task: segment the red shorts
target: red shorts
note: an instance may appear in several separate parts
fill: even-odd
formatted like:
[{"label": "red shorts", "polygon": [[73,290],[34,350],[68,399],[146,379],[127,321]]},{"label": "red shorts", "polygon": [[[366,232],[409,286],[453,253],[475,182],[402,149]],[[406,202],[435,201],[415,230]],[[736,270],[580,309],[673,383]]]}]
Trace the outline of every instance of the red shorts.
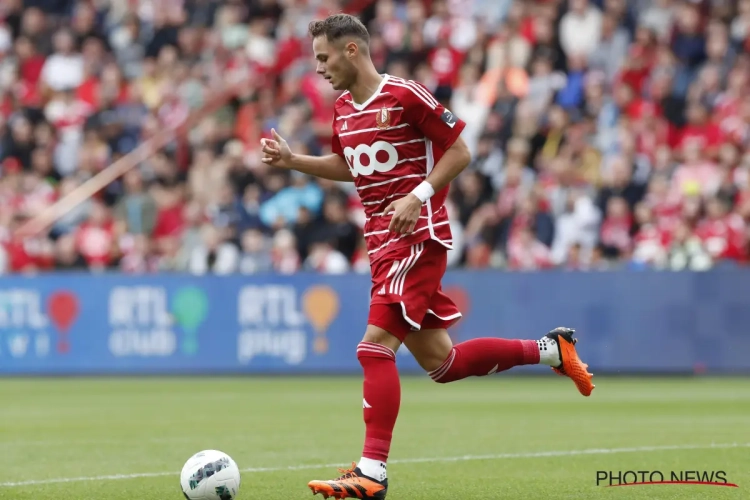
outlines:
[{"label": "red shorts", "polygon": [[370,310],[368,323],[384,329],[403,342],[409,332],[423,329],[435,329],[448,328],[461,318],[461,313],[452,300],[442,292],[441,281],[447,266],[447,249],[435,240],[427,240],[410,246],[395,250],[386,257],[375,262],[372,266],[372,284]]}]

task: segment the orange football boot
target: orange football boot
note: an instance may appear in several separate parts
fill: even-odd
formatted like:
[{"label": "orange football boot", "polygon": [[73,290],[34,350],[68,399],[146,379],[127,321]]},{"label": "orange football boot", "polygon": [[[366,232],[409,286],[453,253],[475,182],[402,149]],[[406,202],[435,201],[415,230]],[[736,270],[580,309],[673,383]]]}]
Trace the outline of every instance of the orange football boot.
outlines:
[{"label": "orange football boot", "polygon": [[595,386],[592,382],[593,375],[587,371],[588,365],[582,362],[578,356],[575,347],[578,340],[572,337],[576,330],[564,327],[557,327],[546,335],[547,338],[555,340],[558,346],[561,362],[558,367],[552,367],[553,371],[562,376],[566,376],[572,379],[580,393],[585,396],[590,396]]},{"label": "orange football boot", "polygon": [[388,486],[387,479],[381,482],[363,475],[361,471],[356,465],[356,463],[352,463],[352,469],[338,469],[343,475],[334,480],[324,481],[316,480],[309,482],[308,486],[312,491],[314,495],[320,493],[325,498],[331,497],[337,499],[341,499],[352,498],[366,500],[384,500],[386,496]]}]

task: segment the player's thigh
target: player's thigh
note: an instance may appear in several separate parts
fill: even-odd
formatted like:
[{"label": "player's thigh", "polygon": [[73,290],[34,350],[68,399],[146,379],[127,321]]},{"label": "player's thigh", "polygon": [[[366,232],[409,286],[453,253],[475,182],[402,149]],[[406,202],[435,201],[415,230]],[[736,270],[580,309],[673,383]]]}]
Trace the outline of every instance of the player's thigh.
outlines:
[{"label": "player's thigh", "polygon": [[418,363],[424,370],[429,372],[438,369],[449,356],[453,345],[452,340],[447,330],[442,328],[438,329],[425,329],[411,333],[404,339],[404,344],[414,357]]},{"label": "player's thigh", "polygon": [[368,324],[362,341],[382,345],[396,352],[401,345],[401,341],[394,335],[382,328],[374,325]]},{"label": "player's thigh", "polygon": [[410,327],[404,319],[399,307],[395,304],[375,303],[370,305],[369,321],[362,341],[383,345],[396,352],[407,335],[410,331]]},{"label": "player's thigh", "polygon": [[432,294],[427,312],[422,322],[420,331],[410,333],[406,339],[405,344],[422,368],[429,372],[439,368],[449,356],[453,345],[452,340],[447,329],[451,327],[461,318],[461,313],[456,304],[443,292],[439,284],[437,291]]}]

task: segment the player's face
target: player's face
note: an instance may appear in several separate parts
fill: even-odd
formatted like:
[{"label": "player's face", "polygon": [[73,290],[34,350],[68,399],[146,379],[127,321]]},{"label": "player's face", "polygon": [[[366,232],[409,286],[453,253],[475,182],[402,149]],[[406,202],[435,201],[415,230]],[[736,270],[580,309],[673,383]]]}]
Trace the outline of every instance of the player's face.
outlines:
[{"label": "player's face", "polygon": [[347,42],[343,40],[330,42],[324,35],[313,39],[313,49],[317,63],[316,72],[321,75],[329,81],[335,90],[347,90],[353,82],[356,72],[352,61],[356,53],[356,45],[351,42]]}]

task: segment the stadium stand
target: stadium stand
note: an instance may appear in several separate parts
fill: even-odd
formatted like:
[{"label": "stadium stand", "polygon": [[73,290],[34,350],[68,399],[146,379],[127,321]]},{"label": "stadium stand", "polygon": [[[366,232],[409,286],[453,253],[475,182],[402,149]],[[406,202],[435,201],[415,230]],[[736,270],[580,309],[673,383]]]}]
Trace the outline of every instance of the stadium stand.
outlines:
[{"label": "stadium stand", "polygon": [[[334,92],[315,72],[306,27],[311,20],[342,10],[358,13],[373,33],[371,49],[381,72],[421,81],[450,109],[469,123],[463,135],[475,159],[452,186],[450,209],[455,245],[449,265],[473,268],[604,270],[616,268],[694,270],[747,263],[750,229],[750,0],[385,0],[344,3],[331,0],[3,0],[0,15],[0,274],[74,270],[214,274],[309,271],[331,273],[369,271],[361,233],[364,215],[351,186],[270,170],[260,162],[259,141],[275,126],[297,151],[315,153],[329,152]],[[23,238],[14,232],[21,224],[163,129],[177,125],[212,99],[229,73],[243,75],[245,83],[236,97],[97,194],[66,213],[45,233]]]}]

